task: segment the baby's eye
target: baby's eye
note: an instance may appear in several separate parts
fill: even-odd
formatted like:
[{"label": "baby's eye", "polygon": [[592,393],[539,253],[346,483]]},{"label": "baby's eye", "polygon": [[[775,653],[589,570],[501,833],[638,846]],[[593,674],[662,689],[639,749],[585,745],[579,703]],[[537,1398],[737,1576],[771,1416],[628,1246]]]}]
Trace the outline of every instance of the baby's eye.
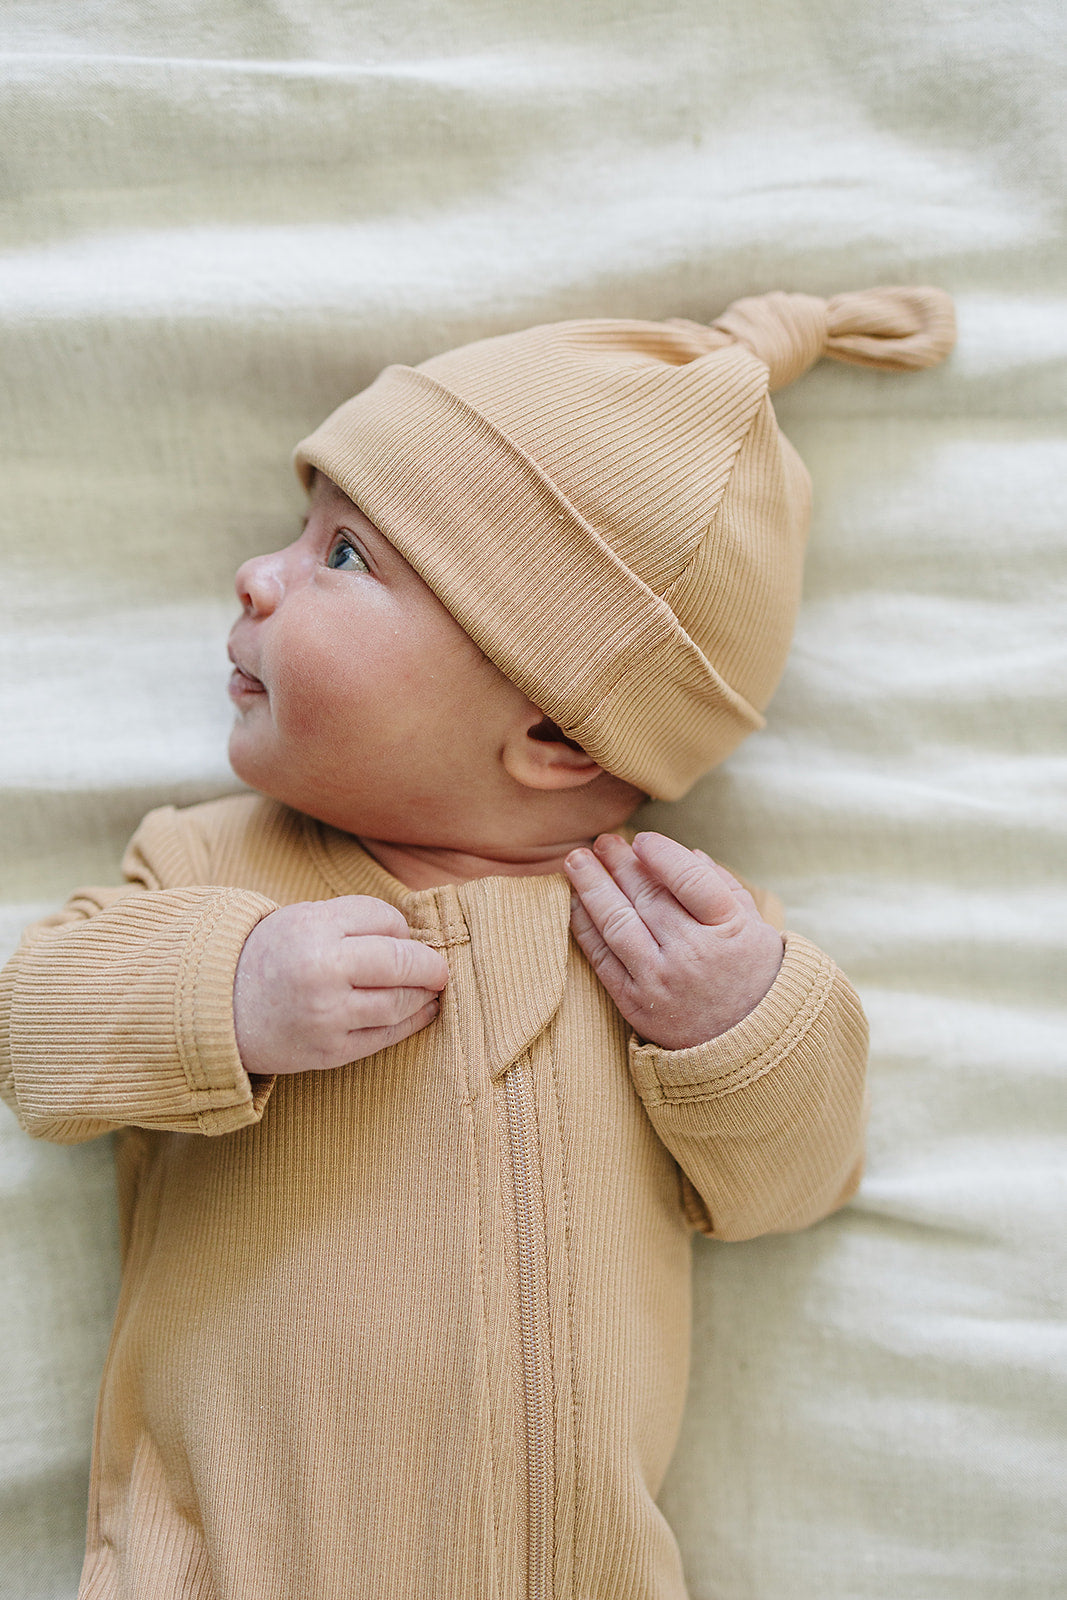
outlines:
[{"label": "baby's eye", "polygon": [[344,535],[338,535],[333,542],[326,557],[326,566],[334,570],[362,573],[369,573],[370,569],[368,564],[357,548]]}]

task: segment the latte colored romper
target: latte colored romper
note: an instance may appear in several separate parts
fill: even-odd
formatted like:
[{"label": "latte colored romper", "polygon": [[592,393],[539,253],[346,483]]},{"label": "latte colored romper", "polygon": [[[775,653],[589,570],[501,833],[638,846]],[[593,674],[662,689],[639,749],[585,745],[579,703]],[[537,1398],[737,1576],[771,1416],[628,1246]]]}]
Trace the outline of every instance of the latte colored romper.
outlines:
[{"label": "latte colored romper", "polygon": [[[654,1501],[676,1438],[686,1383],[690,1314],[690,1238],[694,1226],[726,1240],[804,1226],[853,1193],[861,1159],[866,1024],[852,989],[827,956],[792,934],[776,985],[752,1015],[712,1043],[675,1053],[637,1042],[569,936],[569,888],[563,877],[502,877],[409,893],[347,836],[255,796],[148,816],[127,853],[125,889],[85,892],[31,933],[0,979],[0,1082],[31,1135],[71,1143],[117,1128],[125,1274],[98,1409],[83,1597],[215,1600],[680,1600],[685,1591],[676,1544]],[[343,1069],[250,1082],[234,1046],[231,997],[235,961],[252,926],[279,904],[356,892],[397,903],[418,937],[445,951],[451,974],[437,1021],[401,1044]]]}]

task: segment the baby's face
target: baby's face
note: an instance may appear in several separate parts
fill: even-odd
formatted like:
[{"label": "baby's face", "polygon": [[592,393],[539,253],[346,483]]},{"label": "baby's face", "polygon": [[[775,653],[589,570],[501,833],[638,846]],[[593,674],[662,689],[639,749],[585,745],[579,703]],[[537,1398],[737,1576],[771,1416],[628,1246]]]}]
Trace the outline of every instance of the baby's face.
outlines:
[{"label": "baby's face", "polygon": [[281,551],[245,562],[235,582],[243,612],[230,634],[230,653],[235,669],[228,689],[238,712],[228,748],[236,775],[266,794],[352,833],[413,843],[449,843],[440,837],[493,780],[506,728],[526,699],[479,650],[416,572],[335,484],[317,474],[308,519],[300,538]]}]

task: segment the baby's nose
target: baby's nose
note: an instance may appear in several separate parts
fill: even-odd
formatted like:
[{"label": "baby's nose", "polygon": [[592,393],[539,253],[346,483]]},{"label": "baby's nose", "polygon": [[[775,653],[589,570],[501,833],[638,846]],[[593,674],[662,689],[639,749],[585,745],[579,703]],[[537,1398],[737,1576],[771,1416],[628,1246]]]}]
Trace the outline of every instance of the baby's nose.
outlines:
[{"label": "baby's nose", "polygon": [[280,552],[254,557],[243,563],[236,573],[235,586],[237,596],[244,610],[253,615],[267,615],[275,609],[281,600],[284,590]]}]

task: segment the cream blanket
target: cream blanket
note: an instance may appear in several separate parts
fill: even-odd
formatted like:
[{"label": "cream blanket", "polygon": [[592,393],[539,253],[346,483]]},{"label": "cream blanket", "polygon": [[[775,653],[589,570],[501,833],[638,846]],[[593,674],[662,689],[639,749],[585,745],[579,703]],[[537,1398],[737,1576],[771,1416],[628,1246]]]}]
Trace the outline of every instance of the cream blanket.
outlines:
[{"label": "cream blanket", "polygon": [[[389,359],[414,360],[473,336],[569,315],[712,316],[736,295],[777,287],[824,293],[881,282],[937,282],[957,294],[961,345],[946,368],[907,378],[825,366],[780,396],[779,415],[814,473],[817,509],[797,646],[767,727],[687,801],[652,818],[781,893],[793,924],[837,956],[864,993],[875,1034],[869,1176],[850,1210],[807,1234],[731,1246],[699,1245],[694,1380],[684,1437],[665,1494],[696,1600],[1037,1600],[1064,1593],[1064,1031],[1064,555],[1063,76],[1066,28],[1060,0],[906,3],[596,0],[524,7],[502,0],[351,5],[329,0],[0,3],[5,226],[0,254],[3,947],[80,882],[112,882],[122,843],[149,806],[227,792],[224,642],[238,560],[290,538],[300,509],[290,446]],[[109,1148],[34,1146],[0,1118],[2,1600],[68,1600],[76,1590],[93,1400],[118,1280]]]}]

